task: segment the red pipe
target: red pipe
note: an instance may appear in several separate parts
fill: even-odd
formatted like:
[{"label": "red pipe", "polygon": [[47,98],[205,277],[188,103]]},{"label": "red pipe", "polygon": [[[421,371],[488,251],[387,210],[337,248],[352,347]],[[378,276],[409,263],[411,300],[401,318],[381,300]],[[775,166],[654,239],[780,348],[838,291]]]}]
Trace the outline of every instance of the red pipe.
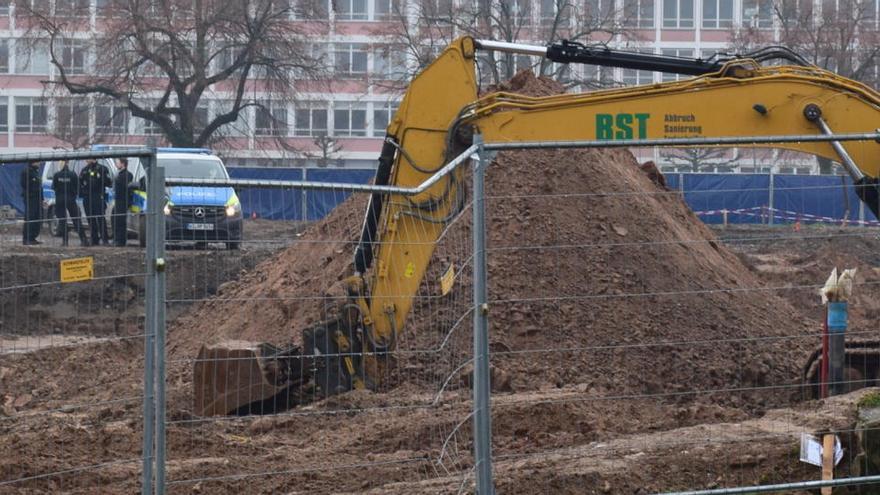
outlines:
[{"label": "red pipe", "polygon": [[823,320],[822,351],[822,358],[820,370],[820,398],[828,398],[828,378],[830,361],[829,363],[829,344],[828,319],[828,308],[826,304],[825,309],[825,316]]}]

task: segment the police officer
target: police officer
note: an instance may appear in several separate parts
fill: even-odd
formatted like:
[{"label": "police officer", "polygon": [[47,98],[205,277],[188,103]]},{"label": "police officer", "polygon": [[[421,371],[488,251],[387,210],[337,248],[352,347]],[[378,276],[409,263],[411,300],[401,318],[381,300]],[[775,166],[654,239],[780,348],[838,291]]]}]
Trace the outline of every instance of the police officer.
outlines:
[{"label": "police officer", "polygon": [[42,206],[43,197],[42,186],[42,181],[39,168],[39,162],[31,162],[22,170],[21,177],[22,196],[25,204],[25,221],[22,232],[22,241],[24,245],[32,245],[43,244],[37,238],[41,230]]},{"label": "police officer", "polygon": [[69,169],[67,161],[61,161],[61,171],[56,172],[52,179],[52,188],[56,195],[55,209],[58,220],[62,238],[62,246],[68,246],[68,227],[67,217],[69,215],[73,222],[74,228],[78,234],[82,246],[88,244],[80,218],[80,212],[76,202],[76,198],[79,190],[79,183],[78,176],[73,171]]},{"label": "police officer", "polygon": [[115,201],[113,211],[113,222],[114,244],[117,246],[125,246],[127,242],[127,216],[130,203],[130,198],[133,175],[127,170],[128,162],[127,158],[122,157],[117,160],[116,165],[118,171],[117,176],[114,182],[114,191]]},{"label": "police officer", "polygon": [[102,166],[94,159],[90,159],[80,174],[80,194],[83,199],[84,207],[89,225],[92,245],[97,245],[101,243],[108,245],[109,241],[105,216],[106,204],[105,188],[110,187],[112,182],[106,168]]}]

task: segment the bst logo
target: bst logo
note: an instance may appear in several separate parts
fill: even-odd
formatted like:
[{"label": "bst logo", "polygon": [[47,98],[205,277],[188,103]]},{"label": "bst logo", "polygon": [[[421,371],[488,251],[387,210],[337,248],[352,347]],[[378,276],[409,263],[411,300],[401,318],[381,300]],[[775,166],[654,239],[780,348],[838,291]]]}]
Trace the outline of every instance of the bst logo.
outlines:
[{"label": "bst logo", "polygon": [[650,117],[649,113],[620,113],[618,114],[596,114],[596,139],[603,140],[626,139],[633,139],[635,134],[639,139],[643,139],[647,137],[647,122]]}]

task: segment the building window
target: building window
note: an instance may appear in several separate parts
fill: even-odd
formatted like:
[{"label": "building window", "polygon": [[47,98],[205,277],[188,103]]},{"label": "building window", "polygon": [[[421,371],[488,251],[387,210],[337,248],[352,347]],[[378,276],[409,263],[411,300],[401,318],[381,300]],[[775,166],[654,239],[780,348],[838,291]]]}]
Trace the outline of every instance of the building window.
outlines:
[{"label": "building window", "polygon": [[654,0],[624,0],[623,9],[623,24],[628,27],[645,28],[652,28],[654,25]]},{"label": "building window", "polygon": [[[653,83],[654,77],[654,72],[646,70],[622,69],[621,74],[621,83],[626,86],[648,84]],[[638,50],[639,53],[646,54],[653,54],[653,51],[649,49]]]},{"label": "building window", "polygon": [[68,136],[85,135],[88,133],[89,125],[89,107],[87,102],[81,99],[67,98],[56,99],[56,110],[55,129],[57,133]]},{"label": "building window", "polygon": [[406,75],[406,52],[402,47],[383,45],[385,46],[375,46],[373,49],[373,70],[371,74],[375,78],[383,78],[389,80],[402,80]]},{"label": "building window", "polygon": [[[585,7],[586,9],[584,17],[586,27],[599,27],[614,23],[614,0],[587,0]],[[638,9],[638,5],[636,5],[636,12]],[[651,14],[649,18],[654,17]],[[653,11],[653,4],[651,8]]]},{"label": "building window", "polygon": [[0,41],[0,73],[9,73],[9,44],[8,40],[4,39]]},{"label": "building window", "polygon": [[255,134],[259,136],[283,136],[287,134],[287,129],[288,125],[286,105],[282,102],[264,102],[256,107]]},{"label": "building window", "polygon": [[653,72],[645,70],[626,69],[622,69],[622,74],[621,81],[623,85],[627,86],[648,84],[653,83]]},{"label": "building window", "polygon": [[325,108],[310,108],[308,104],[297,104],[295,111],[295,119],[294,136],[309,136],[313,137],[324,136],[328,135],[328,110]]},{"label": "building window", "polygon": [[291,0],[291,18],[299,20],[325,20],[329,19],[328,0]]},{"label": "building window", "polygon": [[366,136],[367,127],[366,124],[366,109],[359,105],[352,103],[340,102],[336,102],[333,115],[334,117],[334,136]]},{"label": "building window", "polygon": [[[668,56],[687,58],[694,58],[694,49],[674,48],[672,49],[662,49],[662,54]],[[662,81],[675,81],[683,78],[692,77],[690,76],[684,76],[680,74],[668,73],[662,73]]]},{"label": "building window", "polygon": [[9,128],[8,121],[8,103],[6,99],[3,99],[0,103],[0,132],[8,132]]},{"label": "building window", "polygon": [[66,73],[69,75],[86,74],[87,52],[87,44],[86,40],[76,39],[61,39],[57,48],[60,62]]},{"label": "building window", "polygon": [[497,6],[498,14],[502,21],[512,20],[514,25],[519,26],[527,25],[531,24],[531,0],[499,0]]},{"label": "building window", "polygon": [[453,13],[453,4],[452,0],[420,0],[421,14],[426,20],[437,19],[448,19],[452,17]]},{"label": "building window", "polygon": [[374,19],[379,20],[392,20],[402,14],[400,6],[400,0],[374,0]]},{"label": "building window", "polygon": [[349,43],[339,43],[334,46],[335,65],[336,75],[343,77],[349,77],[366,75],[367,69],[367,54],[366,45]]},{"label": "building window", "polygon": [[367,0],[333,0],[334,11],[336,15],[336,20],[368,20],[367,4]]},{"label": "building window", "polygon": [[663,28],[690,28],[694,27],[694,7],[693,0],[664,0],[663,5]]},{"label": "building window", "polygon": [[[237,58],[241,55],[243,48],[235,46],[235,47],[226,46],[219,49],[218,55],[216,59],[216,63],[217,71],[220,72],[229,68],[235,64]],[[241,66],[232,73],[238,75],[241,71]]]},{"label": "building window", "polygon": [[743,25],[755,28],[771,28],[773,25],[773,0],[743,0]]},{"label": "building window", "polygon": [[[154,136],[163,135],[164,132],[160,125],[154,121],[141,118],[139,118],[133,122],[141,128],[142,134]],[[137,103],[140,107],[149,112],[154,112],[158,101],[154,100],[149,100],[145,101],[138,101]]]},{"label": "building window", "polygon": [[126,134],[129,116],[129,112],[127,108],[120,106],[104,104],[96,106],[96,132],[103,134]]},{"label": "building window", "polygon": [[15,73],[20,74],[45,75],[49,75],[49,61],[48,42],[45,40],[36,40],[28,38],[20,38],[15,40],[15,46],[16,62]]},{"label": "building window", "polygon": [[45,103],[40,98],[30,97],[15,97],[15,131],[25,133],[45,133],[47,129],[47,112]]},{"label": "building window", "polygon": [[10,0],[0,0],[0,15],[4,16],[8,16],[10,12]]},{"label": "building window", "polygon": [[66,17],[89,17],[89,0],[55,0],[55,9],[56,15]]},{"label": "building window", "polygon": [[571,6],[568,0],[540,0],[540,21],[542,25],[547,26],[566,27],[569,25],[569,21],[571,10]]},{"label": "building window", "polygon": [[207,126],[209,118],[209,110],[206,102],[202,102],[194,109],[193,122],[194,133],[197,135],[201,133]]},{"label": "building window", "polygon": [[733,23],[733,0],[703,0],[703,11],[702,28],[715,29],[730,28]]},{"label": "building window", "polygon": [[386,133],[387,128],[398,108],[398,103],[390,103],[384,104],[375,103],[373,111],[373,129],[372,133],[373,137],[384,137]]},{"label": "building window", "polygon": [[[235,121],[224,125],[219,128],[219,133],[224,136],[235,137],[240,137],[247,136],[249,128],[248,119],[249,115],[248,108],[240,108]],[[214,119],[229,112],[234,108],[235,100],[220,100],[214,102]]]}]

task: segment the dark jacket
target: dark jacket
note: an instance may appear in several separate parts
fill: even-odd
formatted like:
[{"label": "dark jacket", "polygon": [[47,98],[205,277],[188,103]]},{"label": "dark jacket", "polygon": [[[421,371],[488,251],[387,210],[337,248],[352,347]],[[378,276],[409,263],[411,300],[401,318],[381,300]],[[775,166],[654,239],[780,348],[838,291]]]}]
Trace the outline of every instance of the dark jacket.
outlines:
[{"label": "dark jacket", "polygon": [[59,204],[71,199],[76,199],[79,192],[79,180],[77,174],[68,168],[64,168],[56,173],[52,179],[52,188],[56,196],[56,203]]},{"label": "dark jacket", "polygon": [[115,208],[117,212],[126,212],[131,202],[130,198],[133,176],[126,168],[119,171],[114,183]]},{"label": "dark jacket", "polygon": [[84,168],[80,174],[79,180],[80,184],[80,195],[85,199],[92,201],[100,200],[105,202],[105,188],[110,187],[112,183],[111,179],[105,167],[95,163]]},{"label": "dark jacket", "polygon": [[42,181],[39,169],[40,168],[27,165],[21,174],[21,180],[22,196],[25,201],[34,204],[42,203],[43,198],[42,185]]}]

